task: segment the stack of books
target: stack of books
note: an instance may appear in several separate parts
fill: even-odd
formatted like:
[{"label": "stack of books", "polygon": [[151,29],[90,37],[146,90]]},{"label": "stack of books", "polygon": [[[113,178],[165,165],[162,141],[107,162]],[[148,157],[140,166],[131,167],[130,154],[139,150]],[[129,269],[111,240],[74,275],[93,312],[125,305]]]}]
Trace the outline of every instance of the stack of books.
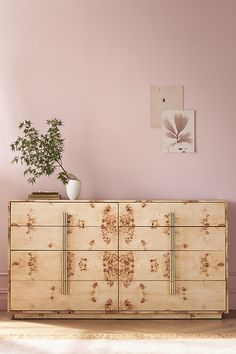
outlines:
[{"label": "stack of books", "polygon": [[28,200],[59,200],[61,199],[61,195],[57,192],[46,192],[41,191],[37,192],[32,192],[32,193],[28,195]]}]

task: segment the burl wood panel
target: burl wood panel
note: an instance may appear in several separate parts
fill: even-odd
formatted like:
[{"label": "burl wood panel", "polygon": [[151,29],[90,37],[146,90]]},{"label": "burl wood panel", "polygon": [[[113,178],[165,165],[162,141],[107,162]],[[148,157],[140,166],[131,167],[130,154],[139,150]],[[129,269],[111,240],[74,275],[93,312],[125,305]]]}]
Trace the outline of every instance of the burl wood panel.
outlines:
[{"label": "burl wood panel", "polygon": [[[170,250],[170,227],[143,227],[119,227],[119,248],[122,250]],[[175,227],[175,250],[224,250],[225,246],[225,227]]]},{"label": "burl wood panel", "polygon": [[[63,239],[63,228],[59,226],[48,227],[44,226],[32,226],[30,229],[26,226],[11,226],[11,249],[16,250],[62,250]],[[78,227],[68,227],[67,232],[67,249],[72,250],[113,250],[118,248],[118,230],[117,226],[112,232],[105,233],[101,227],[86,227],[82,228]]]},{"label": "burl wood panel", "polygon": [[[120,275],[119,279],[128,287],[133,280],[165,280],[169,279],[170,273],[170,251],[119,251],[119,265]],[[225,280],[225,255],[224,251],[175,251],[175,280]]]},{"label": "burl wood panel", "polygon": [[120,311],[184,311],[215,310],[224,310],[226,301],[225,294],[225,282],[221,281],[180,281],[176,282],[176,295],[169,295],[169,282],[165,281],[133,281],[128,288],[123,285],[121,281],[119,284],[119,307]]},{"label": "burl wood panel", "polygon": [[170,226],[170,213],[173,212],[175,216],[175,226],[199,226],[203,227],[214,226],[225,226],[225,203],[196,203],[191,203],[119,203],[119,225],[128,227],[139,226],[149,226],[153,227],[164,226]]},{"label": "burl wood panel", "polygon": [[118,208],[118,203],[55,203],[51,202],[45,203],[41,202],[11,202],[11,226],[26,226],[30,229],[36,226],[63,226],[63,214],[65,211],[68,215],[68,226],[76,226],[82,228],[88,226],[101,226],[106,231],[107,227],[110,231],[117,228]]},{"label": "burl wood panel", "polygon": [[61,295],[61,282],[57,281],[12,281],[11,288],[11,310],[38,310],[42,311],[51,310],[86,311],[84,310],[110,312],[118,309],[118,283],[116,282],[112,288],[105,281],[70,281],[68,286],[69,290],[69,295]]},{"label": "burl wood panel", "polygon": [[[43,310],[45,316],[53,312],[59,316],[64,314],[59,311],[65,311],[67,316],[107,317],[112,316],[119,318],[145,317],[148,313],[153,318],[195,316],[206,316],[220,317],[222,312],[227,311],[227,238],[226,203],[222,201],[183,202],[167,201],[140,201],[58,202],[17,202],[11,202],[11,213],[9,233],[10,249],[10,275],[9,310],[18,312],[20,316],[28,315],[23,311],[38,314]],[[64,211],[68,214],[67,235],[67,259],[68,295],[61,295],[63,216]],[[174,255],[176,295],[170,295],[170,212],[175,214],[174,243],[175,250]]]},{"label": "burl wood panel", "polygon": [[[113,286],[115,280],[118,280],[118,251],[67,251],[67,269],[68,279],[73,280],[106,280],[110,286]],[[62,252],[58,251],[11,251],[11,258],[12,280],[61,280],[62,268]]]}]

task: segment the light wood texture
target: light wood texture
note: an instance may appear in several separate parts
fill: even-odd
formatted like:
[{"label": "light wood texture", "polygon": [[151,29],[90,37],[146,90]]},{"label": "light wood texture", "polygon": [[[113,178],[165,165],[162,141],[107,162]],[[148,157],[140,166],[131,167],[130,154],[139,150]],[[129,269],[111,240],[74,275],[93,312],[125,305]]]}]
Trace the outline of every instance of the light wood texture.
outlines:
[{"label": "light wood texture", "polygon": [[203,282],[183,281],[176,282],[176,295],[169,295],[169,282],[165,281],[133,281],[128,288],[121,281],[119,284],[119,307],[120,311],[181,311],[186,311],[211,310],[215,311],[219,310],[224,311],[226,299],[225,296],[225,289],[224,282],[218,281],[207,281]]},{"label": "light wood texture", "polygon": [[[170,227],[143,227],[119,227],[119,249],[124,250],[170,250]],[[175,250],[221,250],[225,248],[225,227],[175,227]]]},{"label": "light wood texture", "polygon": [[[164,280],[169,279],[170,257],[170,252],[166,251],[119,251],[119,278],[121,281],[144,280]],[[68,278],[72,280],[108,280],[106,281],[118,280],[118,252],[112,251],[67,251],[67,270]],[[11,258],[12,280],[61,280],[62,264],[62,251],[11,251]],[[175,251],[175,258],[176,280],[225,280],[225,256],[223,251]]]},{"label": "light wood texture", "polygon": [[[119,264],[120,274],[119,280],[123,281],[142,280],[165,280],[169,279],[170,271],[170,252],[166,251],[120,251],[119,254],[120,266]],[[174,256],[175,266],[175,280],[225,280],[225,255],[224,251],[176,251]]]},{"label": "light wood texture", "polygon": [[201,252],[195,251],[186,252],[184,251],[175,251],[175,262],[176,276],[176,280],[225,280],[225,251],[202,251]]},{"label": "light wood texture", "polygon": [[[23,226],[18,227],[14,225],[11,229],[11,249],[16,250],[62,250],[62,235],[63,237],[62,227],[58,226],[50,227],[35,226],[30,228]],[[118,228],[115,228],[114,232],[109,233],[108,237],[104,237],[101,227],[87,227],[83,228],[77,227],[68,227],[67,244],[67,250],[112,250],[117,249],[118,241]]]},{"label": "light wood texture", "polygon": [[11,310],[28,310],[35,311],[56,310],[54,311],[64,310],[70,312],[74,310],[81,311],[88,311],[92,312],[97,311],[110,312],[118,309],[118,282],[114,282],[111,286],[104,281],[69,281],[68,287],[69,291],[69,295],[61,295],[61,282],[57,281],[12,281]]},{"label": "light wood texture", "polygon": [[[61,227],[56,226],[52,227],[47,227],[35,226],[30,228],[23,226],[11,226],[11,249],[16,250],[61,250],[62,246],[62,232]],[[159,227],[155,228],[147,227],[119,227],[119,248],[125,250],[168,250],[170,246],[170,227]],[[222,250],[225,246],[225,227],[175,227],[175,250]],[[67,248],[70,250],[112,250],[117,249],[118,239],[118,227],[114,232],[110,234],[109,240],[104,238],[100,227],[87,227],[83,228],[75,227],[69,227],[67,241],[68,239]],[[132,238],[130,238],[129,234],[132,234]]]},{"label": "light wood texture", "polygon": [[[46,321],[44,315],[38,315],[38,320],[31,320],[11,321],[11,315],[4,312],[0,312],[0,338],[9,339],[23,338],[30,339],[42,338],[47,339],[127,339],[164,339],[169,338],[173,339],[180,338],[236,338],[236,316],[235,312],[230,313],[230,317],[222,320],[216,319],[191,321],[187,320],[147,320],[143,321],[131,319],[128,321],[120,319],[120,321],[109,319],[109,321],[100,319],[78,320],[71,319],[70,321],[61,319]],[[54,317],[59,316],[62,318],[68,316],[65,314],[51,314]],[[37,314],[27,314],[29,319]],[[19,314],[16,316],[21,317],[26,315]],[[46,315],[50,318],[50,313]],[[127,313],[123,316],[129,316]],[[133,313],[131,316],[135,316]]]},{"label": "light wood texture", "polygon": [[100,199],[92,200],[71,200],[67,199],[55,200],[50,199],[46,200],[30,200],[26,199],[24,200],[20,199],[15,199],[10,201],[10,203],[30,203],[57,203],[73,204],[82,203],[114,203],[144,203],[142,204],[151,203],[227,203],[227,200],[221,199],[200,199],[196,200],[188,199],[167,199],[169,200],[161,199],[151,199],[153,200],[141,199],[137,200],[133,199],[121,199],[123,200],[118,199],[112,200],[113,199],[105,200],[107,199],[98,200]]},{"label": "light wood texture", "polygon": [[204,227],[213,226],[225,226],[225,203],[196,203],[192,203],[161,203],[161,207],[158,203],[133,203],[135,204],[120,203],[119,206],[120,217],[119,224],[121,226],[151,226],[155,227],[162,226],[170,226],[170,212],[173,212],[175,216],[175,226],[200,226]]},{"label": "light wood texture", "polygon": [[[120,320],[133,319],[157,320],[190,319],[222,319],[222,311],[200,311],[202,312],[194,311],[173,311],[175,312],[169,311],[160,311],[156,312],[152,311],[145,312],[147,311],[126,312],[128,311],[105,313],[100,311],[95,313],[89,312],[72,312],[64,313],[63,311],[59,311],[49,312],[43,313],[42,311],[38,313],[34,311],[30,312],[29,311],[17,312],[14,313],[14,319],[71,319],[93,319],[93,321],[98,318],[98,321],[105,319],[111,320],[115,318]],[[1,333],[0,336],[1,339]]]},{"label": "light wood texture", "polygon": [[[41,201],[25,202],[15,201],[10,203],[9,238],[9,264],[10,268],[9,281],[9,310],[20,319],[29,316],[51,318],[55,316],[69,318],[219,318],[228,310],[227,221],[226,201]],[[174,217],[171,222],[171,212]]]},{"label": "light wood texture", "polygon": [[109,223],[109,226],[116,225],[118,214],[118,203],[61,203],[50,202],[46,203],[38,202],[23,202],[19,203],[11,202],[11,226],[25,226],[32,227],[37,225],[44,226],[63,226],[63,213],[66,212],[69,218],[68,223],[69,226],[77,226],[82,228],[88,226],[102,226],[102,219],[107,219],[104,221]]},{"label": "light wood texture", "polygon": [[[114,280],[118,280],[118,252],[112,251],[67,251],[67,272],[69,280],[105,280],[109,282]],[[62,264],[62,251],[11,251],[12,280],[61,280]]]}]

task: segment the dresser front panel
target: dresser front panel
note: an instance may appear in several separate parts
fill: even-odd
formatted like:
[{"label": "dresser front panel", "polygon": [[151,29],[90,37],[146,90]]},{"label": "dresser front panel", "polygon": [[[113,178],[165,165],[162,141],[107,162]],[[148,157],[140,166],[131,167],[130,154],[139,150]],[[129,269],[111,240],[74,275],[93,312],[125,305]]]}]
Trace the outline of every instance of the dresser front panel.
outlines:
[{"label": "dresser front panel", "polygon": [[169,282],[165,281],[133,281],[128,287],[121,282],[119,284],[119,308],[120,312],[127,311],[189,311],[199,311],[210,310],[215,311],[220,310],[224,311],[226,304],[226,295],[225,282],[219,281],[180,281],[176,282],[176,295],[170,295]]},{"label": "dresser front panel", "polygon": [[108,228],[116,228],[118,217],[118,203],[80,203],[40,202],[11,202],[11,226],[25,226],[30,227],[37,226],[63,226],[63,213],[68,213],[68,226],[77,226],[82,228],[88,226],[99,226],[105,229]]},{"label": "dresser front panel", "polygon": [[[119,250],[170,250],[170,227],[141,227],[119,227]],[[175,227],[174,231],[175,243],[175,250],[225,250],[225,227]]]},{"label": "dresser front panel", "polygon": [[[170,273],[170,251],[119,251],[119,273],[120,275],[119,280],[124,283],[128,284],[134,280],[165,280],[169,279]],[[176,251],[174,256],[175,276],[175,280],[225,280],[225,255],[224,251]]]},{"label": "dresser front panel", "polygon": [[118,282],[114,282],[112,287],[108,285],[105,281],[69,281],[68,288],[68,294],[64,296],[61,292],[61,281],[12,281],[11,288],[11,310],[21,311],[19,310],[32,311],[80,311],[97,311],[108,312],[118,310]]},{"label": "dresser front panel", "polygon": [[80,201],[50,201],[21,202],[13,201],[10,207],[10,279],[9,308],[13,313],[22,315],[26,313],[47,315],[47,313],[65,314],[86,317],[86,314],[95,318],[101,315],[117,318],[124,316],[141,316],[145,313],[155,317],[161,312],[169,316],[195,314],[220,317],[222,313],[228,311],[228,284],[226,203],[222,201],[193,201],[189,202],[173,201],[100,201],[96,202]]},{"label": "dresser front panel", "polygon": [[[62,250],[63,246],[63,227],[59,226],[34,226],[30,227],[24,226],[11,226],[11,250]],[[116,250],[118,247],[118,229],[117,227],[110,229],[104,229],[100,227],[68,227],[67,232],[67,250]]]},{"label": "dresser front panel", "polygon": [[170,226],[170,212],[174,213],[175,226],[199,226],[203,227],[214,226],[225,226],[225,203],[203,202],[205,203],[198,202],[184,203],[178,202],[174,203],[158,202],[153,202],[149,203],[119,203],[119,225],[131,227],[134,226],[148,226],[152,227],[165,226]]},{"label": "dresser front panel", "polygon": [[[67,271],[68,279],[73,280],[105,280],[110,284],[117,280],[118,280],[118,251],[67,251]],[[62,251],[12,251],[11,256],[12,280],[62,280]]]}]

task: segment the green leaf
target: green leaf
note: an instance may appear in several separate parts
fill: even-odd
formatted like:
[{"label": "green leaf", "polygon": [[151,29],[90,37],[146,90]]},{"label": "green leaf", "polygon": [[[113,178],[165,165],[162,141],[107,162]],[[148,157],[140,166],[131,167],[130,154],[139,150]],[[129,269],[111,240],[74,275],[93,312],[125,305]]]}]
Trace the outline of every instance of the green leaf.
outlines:
[{"label": "green leaf", "polygon": [[10,145],[11,151],[18,151],[18,156],[13,157],[12,163],[17,163],[19,162],[27,167],[24,172],[24,176],[28,176],[27,181],[32,184],[36,182],[37,179],[43,175],[51,176],[59,167],[62,171],[58,173],[57,178],[64,184],[68,182],[68,173],[64,168],[62,162],[62,154],[64,150],[64,139],[61,134],[60,128],[63,124],[62,120],[54,118],[46,121],[48,128],[47,132],[44,134],[39,134],[39,133],[30,120],[25,120],[19,124],[19,129],[22,130],[22,136],[17,137],[16,141]]}]

